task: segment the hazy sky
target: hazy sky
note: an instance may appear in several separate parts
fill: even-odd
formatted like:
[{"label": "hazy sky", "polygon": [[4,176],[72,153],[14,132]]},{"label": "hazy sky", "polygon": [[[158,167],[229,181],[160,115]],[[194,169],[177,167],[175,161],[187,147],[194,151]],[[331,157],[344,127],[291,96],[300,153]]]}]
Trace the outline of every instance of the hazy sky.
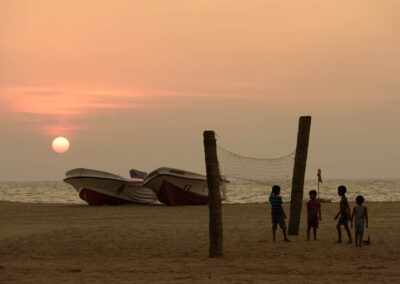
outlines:
[{"label": "hazy sky", "polygon": [[[316,177],[317,168],[322,168],[323,178],[400,177],[400,0],[355,1],[248,1],[150,0],[142,1],[60,0],[32,1],[2,0],[0,6],[0,180],[60,180],[70,168],[83,167],[109,171],[127,177],[130,167],[148,171],[161,166],[170,166],[204,173],[203,130],[210,129],[216,131],[220,145],[241,155],[272,158],[288,154],[295,149],[299,115],[312,115],[312,121],[307,176]],[[51,148],[52,139],[61,135],[70,139],[71,147],[67,153],[57,154]]]}]

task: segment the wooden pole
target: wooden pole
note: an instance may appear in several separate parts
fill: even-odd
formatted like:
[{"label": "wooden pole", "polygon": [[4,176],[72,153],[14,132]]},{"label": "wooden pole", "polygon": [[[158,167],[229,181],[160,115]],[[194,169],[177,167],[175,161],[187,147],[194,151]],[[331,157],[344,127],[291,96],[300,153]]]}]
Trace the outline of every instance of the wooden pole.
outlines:
[{"label": "wooden pole", "polygon": [[299,118],[299,125],[298,130],[296,151],[295,156],[295,160],[293,172],[292,186],[290,208],[290,215],[288,233],[290,235],[299,235],[299,230],[301,211],[303,206],[302,201],[303,203],[304,178],[305,178],[306,165],[308,150],[310,129],[311,125],[311,116],[304,116]]},{"label": "wooden pole", "polygon": [[210,242],[209,253],[209,257],[223,257],[223,235],[222,212],[222,207],[220,191],[220,177],[215,135],[214,131],[204,131],[203,135],[204,137],[204,141],[205,157],[207,177],[208,192],[209,200],[208,198],[209,216],[209,236]]}]

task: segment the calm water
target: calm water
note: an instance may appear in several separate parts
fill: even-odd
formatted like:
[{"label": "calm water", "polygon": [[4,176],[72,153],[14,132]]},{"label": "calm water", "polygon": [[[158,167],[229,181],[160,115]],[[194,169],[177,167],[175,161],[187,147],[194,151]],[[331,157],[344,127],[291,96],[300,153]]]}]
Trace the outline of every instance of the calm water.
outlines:
[{"label": "calm water", "polygon": [[[63,203],[84,204],[85,202],[80,199],[76,191],[71,186],[60,181],[49,181],[45,182],[0,182],[0,201],[14,201],[34,203]],[[348,192],[347,196],[350,200],[354,200],[356,196],[360,194],[364,196],[367,201],[400,201],[400,179],[366,179],[352,180],[350,179],[340,180],[333,179],[324,181],[320,188],[320,197],[332,199],[333,202],[340,200],[337,194],[337,186],[342,185],[346,185]],[[248,182],[233,182],[229,186],[226,193],[226,203],[255,203],[266,202],[267,198],[270,193],[271,187]],[[290,186],[287,184],[283,184],[281,194],[285,202],[290,200]],[[305,198],[309,190],[318,188],[315,180],[306,180],[305,189]]]}]

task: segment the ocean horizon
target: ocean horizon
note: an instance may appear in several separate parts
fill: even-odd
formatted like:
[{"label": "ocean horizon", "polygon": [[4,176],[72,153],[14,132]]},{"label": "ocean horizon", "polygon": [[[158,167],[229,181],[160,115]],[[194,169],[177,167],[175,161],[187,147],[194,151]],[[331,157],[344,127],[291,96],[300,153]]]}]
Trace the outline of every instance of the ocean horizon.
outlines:
[{"label": "ocean horizon", "polygon": [[[4,201],[30,203],[55,203],[78,204],[86,204],[86,202],[80,199],[75,189],[71,186],[61,181],[0,181],[0,201]],[[338,179],[325,179],[320,186],[320,198],[329,199],[333,202],[337,202],[341,199],[337,194],[337,187],[344,184],[348,189],[347,195],[349,201],[354,201],[357,195],[363,195],[366,201],[400,201],[400,179],[396,178],[371,178],[355,179],[342,178]],[[267,202],[271,189],[270,185],[259,184],[254,182],[240,181],[229,184],[227,188],[224,203],[260,203]],[[304,200],[308,199],[308,191],[313,189],[318,190],[317,179],[306,179],[304,189]],[[281,194],[284,202],[290,201],[291,183],[287,181],[281,184]]]}]

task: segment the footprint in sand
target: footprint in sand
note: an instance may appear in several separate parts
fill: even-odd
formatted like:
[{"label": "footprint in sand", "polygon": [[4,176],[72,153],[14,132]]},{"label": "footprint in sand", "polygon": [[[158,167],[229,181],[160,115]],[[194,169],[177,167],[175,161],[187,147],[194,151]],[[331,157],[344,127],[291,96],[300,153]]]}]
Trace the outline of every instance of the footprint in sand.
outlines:
[{"label": "footprint in sand", "polygon": [[362,265],[364,266],[359,266],[358,269],[363,270],[376,270],[383,269],[386,267],[382,266],[368,266]]}]

